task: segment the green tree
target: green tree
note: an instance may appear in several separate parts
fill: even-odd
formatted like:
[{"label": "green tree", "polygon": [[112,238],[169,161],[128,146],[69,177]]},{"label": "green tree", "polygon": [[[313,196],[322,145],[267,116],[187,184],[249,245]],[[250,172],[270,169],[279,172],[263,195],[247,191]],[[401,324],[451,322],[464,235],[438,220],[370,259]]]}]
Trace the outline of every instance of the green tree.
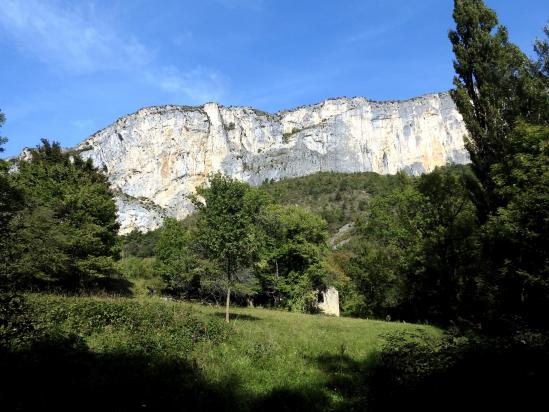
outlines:
[{"label": "green tree", "polygon": [[486,308],[480,305],[489,298],[489,291],[482,288],[481,277],[479,227],[475,208],[470,198],[466,185],[473,178],[468,167],[437,168],[432,173],[422,176],[417,183],[417,189],[424,199],[421,211],[421,220],[419,226],[422,233],[421,252],[421,271],[411,274],[407,284],[407,295],[411,297],[411,305],[417,316],[443,323],[462,320],[476,320],[476,314]]},{"label": "green tree", "polygon": [[533,63],[514,45],[509,42],[506,29],[498,24],[496,15],[479,0],[456,0],[454,11],[456,30],[449,33],[456,58],[454,64],[456,74],[452,96],[465,122],[469,135],[467,146],[479,185],[469,184],[475,202],[483,233],[482,248],[484,267],[478,270],[484,273],[478,279],[490,288],[493,302],[492,309],[483,313],[484,319],[493,324],[504,320],[513,328],[523,322],[530,325],[548,325],[538,315],[547,308],[547,242],[545,222],[549,219],[547,215],[547,127],[549,123],[549,79],[547,70],[548,40],[538,40],[534,47],[539,59]]},{"label": "green tree", "polygon": [[[11,283],[11,274],[13,270],[13,246],[14,242],[13,235],[13,231],[10,227],[10,223],[16,214],[23,206],[23,197],[21,191],[14,187],[9,175],[10,165],[7,161],[0,159],[0,287],[6,286],[6,283]],[[7,138],[0,136],[0,152],[4,151],[3,145],[7,142]],[[5,115],[0,110],[0,129],[5,121]]]},{"label": "green tree", "polygon": [[452,97],[462,115],[468,131],[466,146],[471,157],[472,165],[481,187],[473,191],[482,223],[502,204],[495,191],[494,183],[490,173],[491,166],[497,162],[508,148],[507,137],[518,119],[537,124],[549,122],[549,95],[547,91],[547,85],[534,69],[532,62],[513,44],[509,42],[506,28],[499,25],[495,12],[484,5],[483,0],[455,0],[453,16],[456,23],[456,29],[449,32],[449,36],[455,56],[454,67],[456,74],[454,78],[455,89],[451,91]]},{"label": "green tree", "polygon": [[257,273],[262,288],[262,292],[275,307],[282,305],[302,311],[309,310],[316,301],[316,296],[314,291],[325,286],[323,280],[319,275],[321,272],[317,266],[321,261],[326,252],[327,224],[320,216],[296,206],[283,206],[274,204],[266,207],[260,217],[260,225],[265,234],[266,242]]},{"label": "green tree", "polygon": [[229,313],[231,290],[234,286],[250,275],[249,267],[258,260],[262,245],[263,238],[257,224],[257,219],[266,200],[264,196],[247,184],[222,175],[218,173],[209,176],[208,181],[197,189],[197,194],[192,200],[197,212],[196,221],[196,236],[195,240],[203,255],[211,261],[216,263],[224,275],[223,281],[226,292],[226,321],[229,322]]},{"label": "green tree", "polygon": [[367,210],[361,217],[357,223],[357,231],[360,237],[354,248],[355,254],[347,263],[346,270],[359,292],[364,298],[365,306],[361,315],[382,318],[388,315],[394,314],[403,303],[406,278],[408,274],[418,270],[417,266],[423,237],[421,215],[424,199],[421,195],[411,184],[402,189],[398,189],[388,194],[374,198],[369,204]]},{"label": "green tree", "polygon": [[14,246],[16,274],[19,279],[25,279],[36,286],[51,288],[80,289],[105,286],[117,272],[114,262],[119,256],[118,229],[115,204],[106,177],[95,169],[90,160],[84,161],[75,153],[63,152],[57,143],[50,144],[47,140],[43,140],[41,145],[31,151],[31,159],[17,162],[18,171],[10,174],[9,178],[13,185],[24,194],[25,206],[9,224],[14,233]]},{"label": "green tree", "polygon": [[348,262],[347,271],[365,300],[367,316],[385,317],[389,315],[412,320],[427,320],[442,323],[470,317],[473,312],[472,302],[484,292],[476,287],[479,257],[477,252],[479,248],[478,231],[475,209],[469,198],[464,182],[467,168],[457,167],[437,169],[403,188],[371,200],[368,210],[357,224],[357,229],[362,238],[355,248],[355,256]]},{"label": "green tree", "polygon": [[179,297],[189,298],[197,296],[200,288],[200,271],[198,270],[198,257],[193,247],[193,243],[194,237],[191,228],[185,226],[182,222],[172,218],[166,218],[164,222],[155,250],[156,251],[157,263],[156,271],[159,272],[166,285],[166,292]]}]

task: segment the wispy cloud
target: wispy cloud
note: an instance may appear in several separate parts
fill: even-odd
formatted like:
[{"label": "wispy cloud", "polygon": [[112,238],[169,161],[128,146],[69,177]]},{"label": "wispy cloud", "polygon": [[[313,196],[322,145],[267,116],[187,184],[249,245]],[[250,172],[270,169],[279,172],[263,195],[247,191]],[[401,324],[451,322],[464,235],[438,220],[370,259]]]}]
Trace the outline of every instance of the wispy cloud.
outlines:
[{"label": "wispy cloud", "polygon": [[177,47],[181,47],[185,45],[193,39],[193,33],[188,30],[181,33],[176,34],[171,40],[172,44]]},{"label": "wispy cloud", "polygon": [[227,84],[227,80],[220,72],[199,66],[192,69],[183,71],[174,66],[168,66],[148,75],[148,79],[156,84],[166,91],[178,96],[184,96],[191,97],[194,103],[199,103],[207,101],[218,100],[222,97]]},{"label": "wispy cloud", "polygon": [[[156,53],[131,33],[125,33],[116,28],[110,19],[98,12],[93,3],[83,3],[62,2],[55,0],[3,0],[0,4],[0,34],[9,38],[22,53],[39,60],[51,67],[72,74],[79,75],[99,72],[114,71],[122,72],[145,80],[162,90],[173,94],[179,98],[196,102],[215,99],[221,97],[227,80],[216,70],[191,64],[191,69],[186,70],[158,61]],[[175,39],[182,45],[191,32],[185,32],[183,37]],[[258,1],[256,0],[237,0],[241,1]]]},{"label": "wispy cloud", "polygon": [[74,9],[56,2],[29,0],[3,0],[0,9],[0,25],[5,35],[12,39],[23,52],[36,57],[48,64],[76,73],[118,69],[122,69],[129,66],[138,67],[146,65],[151,59],[151,52],[135,38],[131,36],[124,38],[103,22],[96,14],[93,5],[88,4],[78,9]]},{"label": "wispy cloud", "polygon": [[425,6],[414,4],[412,5],[407,5],[405,6],[399,5],[397,9],[392,10],[393,17],[387,21],[382,20],[377,24],[375,25],[350,34],[345,40],[350,43],[364,42],[381,39],[392,31],[396,30],[405,24],[409,22],[422,11]]}]

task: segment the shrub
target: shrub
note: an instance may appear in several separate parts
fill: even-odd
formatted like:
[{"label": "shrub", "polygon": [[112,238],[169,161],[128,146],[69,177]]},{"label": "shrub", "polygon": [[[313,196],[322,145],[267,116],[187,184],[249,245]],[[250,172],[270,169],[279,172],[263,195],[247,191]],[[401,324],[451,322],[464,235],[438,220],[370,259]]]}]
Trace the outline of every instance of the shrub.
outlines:
[{"label": "shrub", "polygon": [[388,336],[370,376],[369,410],[394,410],[405,407],[410,409],[437,410],[534,410],[533,406],[542,401],[547,381],[547,369],[549,365],[549,342],[547,336],[529,331],[510,336],[493,338],[473,335],[465,337],[448,334],[441,339],[419,332],[415,334],[398,333]]},{"label": "shrub", "polygon": [[2,290],[0,293],[0,348],[11,350],[19,348],[30,342],[35,335],[35,329],[31,319],[28,313],[28,307],[25,298],[21,295],[12,291]]},{"label": "shrub", "polygon": [[206,341],[219,342],[227,336],[228,330],[219,319],[202,320],[189,308],[178,305],[152,301],[139,302],[128,299],[119,299],[115,300],[84,297],[69,298],[51,295],[29,295],[29,301],[32,317],[45,329],[56,330],[63,334],[72,333],[85,337],[101,352],[154,353],[160,354],[171,353],[186,356],[197,343]]}]

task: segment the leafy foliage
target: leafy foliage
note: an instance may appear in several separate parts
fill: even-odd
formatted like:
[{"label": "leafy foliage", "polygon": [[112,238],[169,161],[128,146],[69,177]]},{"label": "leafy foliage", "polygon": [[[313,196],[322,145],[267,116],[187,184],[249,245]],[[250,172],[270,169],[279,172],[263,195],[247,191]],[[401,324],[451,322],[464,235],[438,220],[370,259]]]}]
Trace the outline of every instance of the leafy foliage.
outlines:
[{"label": "leafy foliage", "polygon": [[166,285],[166,292],[176,296],[189,298],[197,296],[200,288],[200,275],[198,257],[194,252],[192,247],[193,239],[190,229],[185,227],[182,222],[172,219],[165,219],[163,227],[156,247],[157,265],[155,269],[160,273]]},{"label": "leafy foliage", "polygon": [[361,213],[366,210],[369,199],[378,195],[387,193],[400,186],[402,182],[402,175],[390,176],[383,176],[373,172],[355,173],[321,172],[308,176],[284,179],[277,182],[266,182],[260,187],[279,203],[283,205],[295,205],[320,215],[328,224],[328,228],[331,234],[345,224],[356,220]]},{"label": "leafy foliage", "polygon": [[494,184],[490,172],[491,166],[499,161],[508,149],[507,137],[518,119],[537,124],[549,122],[549,96],[547,90],[547,84],[533,65],[518,47],[508,41],[508,33],[504,26],[499,26],[495,12],[485,6],[482,0],[456,0],[453,15],[457,26],[449,35],[456,58],[454,64],[456,75],[454,79],[455,89],[450,92],[463,118],[469,133],[467,144],[475,173],[483,189],[476,198],[482,223],[486,220],[487,214],[494,211],[501,203],[494,191]]},{"label": "leafy foliage", "polygon": [[485,227],[486,234],[485,239],[486,257],[493,271],[489,278],[497,287],[497,299],[492,309],[494,318],[526,321],[533,326],[547,328],[549,324],[543,315],[549,308],[549,256],[547,248],[549,238],[549,127],[519,124],[508,137],[509,151],[492,169],[496,192],[507,204],[499,209],[491,216]]},{"label": "leafy foliage", "polygon": [[257,225],[257,218],[265,202],[265,198],[260,192],[253,190],[245,183],[237,181],[217,173],[209,177],[207,184],[197,189],[197,196],[192,199],[197,211],[195,240],[201,253],[211,261],[215,262],[223,274],[226,291],[226,319],[229,320],[229,307],[231,286],[244,282],[250,273],[246,270],[259,258],[262,238]]},{"label": "leafy foliage", "polygon": [[408,407],[425,410],[440,410],[441,405],[445,405],[445,409],[458,411],[466,409],[483,410],[494,408],[504,410],[509,409],[535,409],[542,400],[546,369],[549,364],[549,355],[546,336],[524,332],[505,338],[488,338],[480,335],[458,336],[451,334],[444,335],[442,339],[429,336],[419,330],[414,333],[392,333],[385,336],[385,342],[370,373],[369,380],[369,408],[373,410],[394,410]]},{"label": "leafy foliage", "polygon": [[13,291],[2,288],[0,291],[0,351],[11,350],[16,350],[26,346],[35,336],[35,329],[31,315],[29,312],[27,303],[23,296]]},{"label": "leafy foliage", "polygon": [[161,233],[161,229],[156,229],[145,233],[135,230],[125,235],[121,236],[122,244],[122,256],[134,256],[140,258],[155,257],[155,249]]},{"label": "leafy foliage", "polygon": [[265,208],[260,218],[260,225],[265,237],[265,246],[256,273],[261,286],[261,294],[257,301],[271,304],[276,307],[283,306],[306,312],[314,310],[316,303],[316,295],[314,291],[326,287],[318,266],[326,252],[327,226],[326,222],[319,216],[295,206],[282,206],[274,204]]},{"label": "leafy foliage", "polygon": [[362,315],[383,317],[389,316],[413,320],[421,319],[446,323],[457,319],[469,310],[469,300],[480,293],[475,287],[475,269],[478,262],[476,251],[478,247],[475,210],[468,196],[464,182],[468,173],[467,168],[455,167],[436,170],[387,195],[374,198],[369,204],[368,210],[358,222],[357,229],[360,237],[351,245],[356,254],[345,263],[346,271],[366,303]]},{"label": "leafy foliage", "polygon": [[117,235],[116,208],[106,178],[95,170],[90,160],[84,161],[75,155],[63,152],[57,143],[50,144],[47,140],[43,140],[42,145],[31,151],[32,158],[28,161],[19,161],[17,172],[9,175],[10,184],[24,194],[24,207],[9,222],[13,237],[11,252],[14,257],[13,276],[24,287],[62,288],[72,290],[105,286],[105,281],[116,275],[115,260],[119,255],[119,246]]},{"label": "leafy foliage", "polygon": [[[13,259],[14,261],[13,250],[14,235],[12,227],[10,229],[10,223],[16,214],[22,209],[24,201],[22,192],[13,183],[10,178],[10,164],[0,158],[0,287],[5,286],[13,271]],[[1,146],[8,140],[0,136],[0,153],[5,149]],[[0,127],[4,124],[5,118],[4,114],[0,110]]]}]

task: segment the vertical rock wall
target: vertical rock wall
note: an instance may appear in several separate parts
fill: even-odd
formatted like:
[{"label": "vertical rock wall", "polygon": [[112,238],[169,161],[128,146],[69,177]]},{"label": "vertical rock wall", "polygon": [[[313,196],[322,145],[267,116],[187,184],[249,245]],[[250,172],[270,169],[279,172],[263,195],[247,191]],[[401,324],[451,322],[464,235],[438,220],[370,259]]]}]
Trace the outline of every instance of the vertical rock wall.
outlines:
[{"label": "vertical rock wall", "polygon": [[317,104],[271,114],[245,107],[223,107],[211,102],[201,107],[165,106],[145,108],[122,118],[77,146],[83,158],[92,158],[95,165],[104,171],[117,195],[117,204],[122,234],[135,229],[146,231],[160,226],[165,215],[181,218],[193,210],[187,196],[213,172],[218,171],[257,186],[267,179],[302,176],[321,171],[354,172],[371,171],[383,174],[391,174],[401,170],[414,174],[429,172],[437,166],[452,163],[465,163],[469,161],[464,145],[465,126],[449,95],[444,93],[428,95],[405,101],[372,102],[360,97],[332,99]]}]

